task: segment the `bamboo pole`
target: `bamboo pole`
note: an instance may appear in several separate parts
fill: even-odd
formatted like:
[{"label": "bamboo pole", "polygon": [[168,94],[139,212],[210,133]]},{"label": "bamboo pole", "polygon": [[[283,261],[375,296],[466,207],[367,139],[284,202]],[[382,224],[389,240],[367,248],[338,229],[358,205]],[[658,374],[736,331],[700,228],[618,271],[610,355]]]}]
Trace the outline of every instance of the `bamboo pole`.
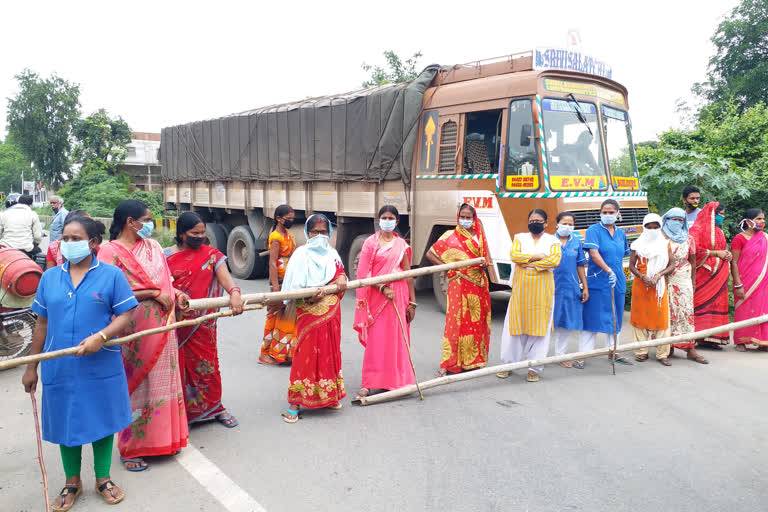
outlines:
[{"label": "bamboo pole", "polygon": [[[535,366],[540,366],[575,360],[579,360],[607,355],[612,352],[616,353],[668,344],[679,343],[704,338],[708,336],[768,322],[768,314],[757,317],[692,333],[651,340],[618,345],[615,349],[611,347],[590,351],[573,353],[533,360],[504,364],[446,376],[421,382],[419,387],[421,391],[439,386],[496,374],[498,372],[517,370]],[[361,397],[360,405],[368,405],[401,398],[416,392],[416,386],[409,385],[402,388],[366,397]]]},{"label": "bamboo pole", "polygon": [[44,462],[42,450],[40,425],[37,404],[35,394],[35,390],[31,390],[30,393],[32,404],[34,421],[35,425],[38,454],[38,459],[41,470],[43,481],[44,495],[45,497],[46,511],[51,510],[47,473]]},{"label": "bamboo pole", "polygon": [[421,400],[424,400],[421,390],[419,386],[418,377],[415,370],[415,365],[414,365],[410,348],[410,337],[406,333],[404,323],[395,303],[394,298],[390,301],[393,306],[398,320],[409,357],[410,362],[414,376],[415,385]]},{"label": "bamboo pole", "polygon": [[[231,310],[227,310],[209,314],[193,319],[185,320],[177,322],[164,326],[141,331],[119,338],[115,338],[105,342],[103,346],[107,347],[125,344],[145,336],[161,333],[184,327],[188,327],[200,324],[212,319],[231,316],[234,314]],[[78,350],[79,346],[69,348],[11,359],[4,361],[0,361],[0,371],[8,369],[25,364],[33,363],[56,358],[75,354]],[[265,306],[259,304],[244,306],[243,311],[249,311],[261,309]]]},{"label": "bamboo pole", "polygon": [[[436,265],[357,280],[349,281],[347,285],[347,290],[369,286],[451,270],[477,265],[485,263],[485,258],[477,258],[473,259],[441,265]],[[243,295],[242,299],[251,304],[266,304],[311,297],[320,289],[324,290],[326,294],[330,294],[339,292],[335,284],[317,288],[307,288],[283,292],[273,292]],[[227,306],[230,302],[228,297],[194,299],[189,301],[189,308],[195,310],[202,310],[213,309]]]}]

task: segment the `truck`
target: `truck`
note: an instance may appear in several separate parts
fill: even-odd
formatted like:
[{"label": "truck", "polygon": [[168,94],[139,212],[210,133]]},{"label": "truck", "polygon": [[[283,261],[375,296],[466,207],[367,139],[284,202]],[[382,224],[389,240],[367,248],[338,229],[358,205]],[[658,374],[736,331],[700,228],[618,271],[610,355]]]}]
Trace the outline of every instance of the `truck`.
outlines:
[{"label": "truck", "polygon": [[[394,204],[401,213],[399,232],[411,243],[414,266],[429,264],[424,256],[434,242],[456,224],[458,206],[464,202],[474,206],[486,230],[491,264],[489,275],[493,289],[506,288],[513,268],[509,255],[514,234],[527,230],[527,214],[536,207],[548,212],[552,232],[556,213],[567,210],[575,215],[575,229],[581,234],[599,219],[599,205],[609,197],[621,203],[619,226],[632,239],[642,231],[642,218],[648,213],[647,196],[640,186],[633,146],[627,89],[613,79],[610,66],[573,50],[539,49],[453,66],[428,65],[413,81],[260,108],[215,119],[164,128],[161,133],[161,159],[164,194],[167,209],[198,212],[206,222],[210,243],[227,255],[232,274],[240,278],[266,277],[269,263],[263,255],[275,208],[282,203],[292,205],[299,220],[317,212],[327,215],[335,226],[333,241],[353,278],[364,240],[375,231],[377,211],[383,204]],[[435,273],[431,283],[438,303],[445,308],[446,276]],[[300,221],[296,224],[297,244],[304,240]]]}]

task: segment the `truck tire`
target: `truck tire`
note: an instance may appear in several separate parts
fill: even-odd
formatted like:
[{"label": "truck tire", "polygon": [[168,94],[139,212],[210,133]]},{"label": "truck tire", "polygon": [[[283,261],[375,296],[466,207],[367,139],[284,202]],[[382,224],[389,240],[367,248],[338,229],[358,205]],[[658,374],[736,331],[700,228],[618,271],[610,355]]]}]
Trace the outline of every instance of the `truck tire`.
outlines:
[{"label": "truck tire", "polygon": [[258,253],[261,249],[257,249],[256,243],[249,227],[245,226],[237,226],[231,232],[227,240],[226,250],[230,271],[234,277],[242,279],[251,279],[255,277],[259,269],[257,262],[259,260]]},{"label": "truck tire", "polygon": [[440,272],[432,274],[432,284],[434,296],[441,310],[445,313],[447,310],[447,302],[448,280],[445,272]]},{"label": "truck tire", "polygon": [[268,249],[266,237],[259,239],[255,239],[256,253],[256,259],[253,277],[253,279],[258,279],[267,278],[269,273],[269,256],[259,256],[260,253]]},{"label": "truck tire", "polygon": [[361,252],[365,241],[371,235],[367,234],[359,235],[353,239],[348,252],[347,263],[346,267],[348,272],[349,279],[352,280],[357,279],[357,269]]},{"label": "truck tire", "polygon": [[228,243],[228,235],[225,228],[221,224],[210,222],[212,223],[206,223],[206,236],[210,242],[210,246],[215,248],[221,252],[227,255]]}]

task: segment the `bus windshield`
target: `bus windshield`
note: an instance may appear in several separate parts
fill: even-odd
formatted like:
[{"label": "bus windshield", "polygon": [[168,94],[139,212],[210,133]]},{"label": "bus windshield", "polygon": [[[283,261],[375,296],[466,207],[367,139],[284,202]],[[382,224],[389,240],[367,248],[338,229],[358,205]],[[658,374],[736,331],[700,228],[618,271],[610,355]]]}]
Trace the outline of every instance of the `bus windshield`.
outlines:
[{"label": "bus windshield", "polygon": [[590,177],[605,177],[605,166],[598,129],[597,109],[594,104],[582,101],[577,102],[572,100],[547,98],[542,100],[543,121],[545,136],[546,151],[550,176],[570,177],[581,176]]},{"label": "bus windshield", "polygon": [[602,110],[602,116],[605,140],[609,162],[609,169],[613,177],[635,178],[637,174],[629,121],[627,112],[603,105]]}]

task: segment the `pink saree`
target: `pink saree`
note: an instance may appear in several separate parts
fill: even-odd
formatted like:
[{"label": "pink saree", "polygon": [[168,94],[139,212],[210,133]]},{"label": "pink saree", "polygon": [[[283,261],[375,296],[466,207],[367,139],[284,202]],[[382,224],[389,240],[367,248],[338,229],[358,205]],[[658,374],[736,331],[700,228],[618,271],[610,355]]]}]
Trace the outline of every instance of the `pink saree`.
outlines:
[{"label": "pink saree", "polygon": [[[354,320],[354,329],[358,332],[360,342],[365,348],[362,372],[362,382],[361,387],[369,389],[385,389],[390,390],[413,384],[415,380],[409,359],[406,343],[410,344],[409,329],[405,314],[409,300],[409,291],[407,281],[402,280],[387,284],[395,293],[395,306],[374,287],[364,287],[356,290],[356,310]],[[379,243],[379,231],[366,240],[361,253],[357,271],[357,279],[388,274],[399,271],[404,257],[411,259],[411,250],[407,243],[398,236],[382,247]],[[394,307],[398,310],[403,321],[408,339],[404,339]]]},{"label": "pink saree", "polygon": [[[187,444],[188,432],[186,412],[178,362],[178,344],[175,330],[165,333],[147,336],[122,346],[123,359],[127,377],[133,415],[133,422],[118,434],[118,446],[121,456],[125,458],[174,454]],[[111,241],[100,248],[98,255],[99,260],[116,266],[122,270],[134,292],[145,290],[160,290],[175,299],[171,274],[161,247],[156,240],[139,240],[130,251],[118,241]],[[164,325],[175,321],[174,311],[165,312],[156,300],[144,300],[134,310],[128,334]]]},{"label": "pink saree", "polygon": [[[742,250],[737,264],[742,283],[744,285],[745,299],[736,302],[734,320],[738,321],[750,319],[768,313],[768,280],[765,279],[768,266],[768,234],[759,231],[747,241]],[[764,323],[750,327],[739,329],[734,332],[734,344],[748,344],[752,343],[762,346],[768,346],[768,324]]]}]

